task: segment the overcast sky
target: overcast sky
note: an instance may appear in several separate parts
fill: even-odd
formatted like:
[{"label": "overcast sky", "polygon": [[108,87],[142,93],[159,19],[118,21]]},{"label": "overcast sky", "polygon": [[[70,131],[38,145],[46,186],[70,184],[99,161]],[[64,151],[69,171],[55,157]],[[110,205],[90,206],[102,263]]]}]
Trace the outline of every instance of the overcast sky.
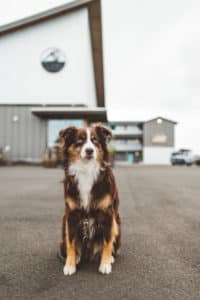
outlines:
[{"label": "overcast sky", "polygon": [[[102,0],[103,18],[103,33],[105,74],[106,96],[109,118],[113,120],[144,120],[159,115],[173,119],[179,122],[176,129],[176,147],[190,147],[200,154],[200,36],[200,0],[169,0],[165,1],[157,0],[120,0]],[[66,0],[0,0],[0,25],[11,21],[20,17],[28,15],[62,3],[66,3]]]}]

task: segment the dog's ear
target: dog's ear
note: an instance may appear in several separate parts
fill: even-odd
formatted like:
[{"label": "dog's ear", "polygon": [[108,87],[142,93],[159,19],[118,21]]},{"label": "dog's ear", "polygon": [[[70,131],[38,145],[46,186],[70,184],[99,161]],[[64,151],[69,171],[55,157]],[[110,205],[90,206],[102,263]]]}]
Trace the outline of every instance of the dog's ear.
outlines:
[{"label": "dog's ear", "polygon": [[59,137],[60,135],[61,139],[62,137],[65,143],[65,145],[69,145],[68,146],[72,144],[75,138],[76,132],[77,132],[77,128],[74,126],[70,126],[66,128],[61,130],[59,133]]},{"label": "dog's ear", "polygon": [[95,130],[97,135],[100,139],[102,141],[105,143],[109,143],[112,137],[112,133],[111,130],[101,125],[101,123],[99,123],[95,126]]}]

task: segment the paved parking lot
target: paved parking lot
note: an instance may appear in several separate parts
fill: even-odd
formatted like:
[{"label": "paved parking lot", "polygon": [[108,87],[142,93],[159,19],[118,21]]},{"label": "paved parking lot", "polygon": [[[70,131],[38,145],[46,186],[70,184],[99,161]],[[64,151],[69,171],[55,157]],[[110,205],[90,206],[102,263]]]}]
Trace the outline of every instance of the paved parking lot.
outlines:
[{"label": "paved parking lot", "polygon": [[120,205],[123,227],[123,242],[122,253],[114,265],[112,274],[104,276],[98,273],[96,264],[86,265],[81,268],[77,274],[71,277],[64,277],[62,271],[62,264],[58,261],[56,254],[60,237],[61,220],[63,209],[63,193],[61,181],[63,177],[62,169],[45,169],[38,167],[1,167],[0,172],[0,299],[18,299],[22,300],[35,299],[79,299],[83,300],[98,299],[163,300],[172,299],[187,300],[200,299],[200,168],[190,167],[118,167],[115,171],[120,192],[121,207]]}]

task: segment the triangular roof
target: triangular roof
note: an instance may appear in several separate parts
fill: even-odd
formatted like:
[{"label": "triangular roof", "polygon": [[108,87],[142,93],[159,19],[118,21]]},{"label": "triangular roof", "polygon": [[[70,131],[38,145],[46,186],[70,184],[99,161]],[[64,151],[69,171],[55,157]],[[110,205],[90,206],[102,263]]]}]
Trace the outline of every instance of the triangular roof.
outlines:
[{"label": "triangular roof", "polygon": [[175,126],[177,123],[178,122],[162,117],[163,116],[159,116],[157,117],[146,121],[143,123],[146,123],[154,121],[158,119],[161,119],[174,124]]},{"label": "triangular roof", "polygon": [[29,16],[24,18],[19,19],[4,25],[0,26],[0,36],[10,33],[25,27],[32,26],[39,23],[68,13],[85,7],[88,9],[90,30],[91,36],[91,41],[93,57],[94,73],[95,77],[95,81],[97,100],[98,107],[105,107],[104,90],[104,83],[103,60],[103,53],[102,36],[101,13],[101,0],[75,0],[66,3]]},{"label": "triangular roof", "polygon": [[90,2],[95,1],[93,0],[72,0],[65,3],[66,4],[59,5],[49,9],[44,10],[28,16],[26,17],[21,18],[0,26],[0,34],[5,33],[14,29],[16,30],[18,28],[27,25],[35,23],[36,21],[40,21],[47,18],[69,11],[73,9],[82,7]]}]

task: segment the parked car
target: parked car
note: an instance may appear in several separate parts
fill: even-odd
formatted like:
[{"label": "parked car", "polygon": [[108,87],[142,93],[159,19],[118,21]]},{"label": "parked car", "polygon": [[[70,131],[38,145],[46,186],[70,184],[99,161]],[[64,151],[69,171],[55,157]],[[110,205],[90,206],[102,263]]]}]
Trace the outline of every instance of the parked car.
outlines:
[{"label": "parked car", "polygon": [[172,166],[173,165],[184,165],[191,166],[195,161],[195,157],[192,151],[188,149],[180,149],[180,150],[171,154],[171,158],[170,158]]}]

